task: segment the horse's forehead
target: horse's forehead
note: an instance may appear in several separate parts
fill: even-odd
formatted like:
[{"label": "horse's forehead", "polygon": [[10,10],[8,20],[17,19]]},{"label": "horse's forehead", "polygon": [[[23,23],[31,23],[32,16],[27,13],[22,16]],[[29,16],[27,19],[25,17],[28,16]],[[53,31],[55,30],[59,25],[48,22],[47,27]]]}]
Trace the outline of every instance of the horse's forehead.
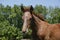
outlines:
[{"label": "horse's forehead", "polygon": [[30,12],[25,12],[24,15],[27,16],[31,15]]}]

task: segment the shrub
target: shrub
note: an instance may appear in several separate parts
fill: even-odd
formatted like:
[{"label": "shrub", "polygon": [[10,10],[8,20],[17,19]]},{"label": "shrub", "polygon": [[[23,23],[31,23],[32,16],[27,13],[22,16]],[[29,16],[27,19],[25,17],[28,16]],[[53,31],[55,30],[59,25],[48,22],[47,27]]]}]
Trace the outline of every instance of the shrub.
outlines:
[{"label": "shrub", "polygon": [[9,22],[7,20],[0,23],[0,40],[21,40],[19,39],[23,38],[22,34],[19,28],[12,26],[10,26]]}]

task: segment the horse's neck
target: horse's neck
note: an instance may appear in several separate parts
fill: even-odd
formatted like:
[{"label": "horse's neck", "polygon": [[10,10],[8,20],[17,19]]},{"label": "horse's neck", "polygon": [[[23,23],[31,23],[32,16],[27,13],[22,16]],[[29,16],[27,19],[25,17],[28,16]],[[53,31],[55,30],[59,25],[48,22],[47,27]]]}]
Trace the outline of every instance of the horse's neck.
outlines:
[{"label": "horse's neck", "polygon": [[38,36],[37,35],[37,26],[34,19],[32,17],[31,23],[32,35],[33,39],[36,40],[40,40]]},{"label": "horse's neck", "polygon": [[37,33],[39,28],[42,27],[40,26],[44,24],[42,23],[46,24],[46,22],[39,19],[37,16],[33,15],[32,22],[31,26],[32,24],[32,35],[34,36],[35,34],[35,37],[38,37]]},{"label": "horse's neck", "polygon": [[33,17],[36,25],[36,29],[38,29],[42,26],[43,27],[47,24],[49,24],[45,21],[43,21],[36,16],[34,14]]},{"label": "horse's neck", "polygon": [[45,36],[45,33],[43,33],[47,30],[44,29],[47,29],[48,26],[46,26],[50,24],[46,22],[47,21],[42,20],[36,16],[34,15],[33,14],[32,26],[33,24],[32,29],[32,33],[34,37],[34,35],[39,38],[38,34],[39,36],[40,33],[44,34],[42,35]]}]

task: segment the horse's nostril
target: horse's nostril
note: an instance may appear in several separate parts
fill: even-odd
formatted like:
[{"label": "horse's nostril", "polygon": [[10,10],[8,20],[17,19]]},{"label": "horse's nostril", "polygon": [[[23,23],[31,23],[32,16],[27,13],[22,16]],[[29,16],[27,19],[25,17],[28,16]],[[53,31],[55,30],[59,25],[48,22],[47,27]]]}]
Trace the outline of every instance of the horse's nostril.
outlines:
[{"label": "horse's nostril", "polygon": [[25,30],[24,32],[21,33],[25,34]]}]

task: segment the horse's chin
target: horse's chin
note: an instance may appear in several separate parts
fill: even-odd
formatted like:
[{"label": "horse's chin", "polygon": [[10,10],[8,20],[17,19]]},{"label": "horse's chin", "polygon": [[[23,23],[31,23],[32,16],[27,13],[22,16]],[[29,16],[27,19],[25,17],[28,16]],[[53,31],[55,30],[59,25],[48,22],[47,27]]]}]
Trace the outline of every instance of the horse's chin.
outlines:
[{"label": "horse's chin", "polygon": [[26,30],[26,33],[28,33],[28,27]]}]

